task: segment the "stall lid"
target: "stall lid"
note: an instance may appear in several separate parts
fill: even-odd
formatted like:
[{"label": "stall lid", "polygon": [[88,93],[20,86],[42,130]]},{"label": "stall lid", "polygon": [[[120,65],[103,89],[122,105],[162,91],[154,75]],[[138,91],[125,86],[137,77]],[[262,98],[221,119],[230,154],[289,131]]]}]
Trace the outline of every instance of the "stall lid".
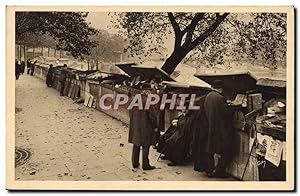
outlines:
[{"label": "stall lid", "polygon": [[276,80],[268,78],[261,78],[257,81],[257,85],[260,86],[267,87],[282,88],[286,88],[286,81],[280,80]]},{"label": "stall lid", "polygon": [[92,80],[98,80],[100,78],[108,77],[109,75],[109,74],[98,72],[94,72],[96,73],[92,73],[87,76],[87,79]]},{"label": "stall lid", "polygon": [[128,74],[128,75],[133,77],[141,75],[136,71],[137,70],[130,68],[134,65],[137,65],[134,63],[129,63],[127,64],[116,64],[116,66],[122,70],[127,74]]},{"label": "stall lid", "polygon": [[126,74],[120,73],[111,72],[107,71],[102,71],[102,70],[98,72],[106,74],[113,76],[125,77],[129,78],[128,77]]},{"label": "stall lid", "polygon": [[199,88],[209,90],[211,90],[211,88],[207,87],[201,87],[187,84],[178,82],[170,81],[163,81],[163,85],[164,84],[170,87],[179,88]]},{"label": "stall lid", "polygon": [[152,79],[157,77],[161,77],[163,81],[175,81],[172,77],[161,69],[155,66],[138,66],[134,63],[131,63],[127,64],[116,64],[116,66],[120,68],[122,70],[129,75],[133,77],[138,76],[140,76],[146,79]]},{"label": "stall lid", "polygon": [[254,83],[256,83],[256,78],[249,72],[239,72],[237,73],[209,73],[199,74],[195,74],[196,77],[210,84],[212,84],[214,80],[219,79],[223,80],[224,82],[224,86],[227,81],[246,81],[244,80]]},{"label": "stall lid", "polygon": [[217,79],[223,80],[224,86],[224,94],[228,95],[229,97],[233,96],[234,97],[237,93],[241,93],[243,94],[247,92],[248,91],[255,89],[257,80],[256,79],[251,73],[247,72],[232,72],[230,73],[211,73],[195,74],[196,77],[206,82],[211,85],[211,84]]},{"label": "stall lid", "polygon": [[226,78],[235,77],[248,77],[253,79],[256,80],[255,76],[254,76],[249,72],[221,72],[219,73],[203,73],[195,74],[195,76],[199,78],[200,77],[220,77],[218,78],[222,77]]},{"label": "stall lid", "polygon": [[123,74],[118,74],[110,72],[102,71],[98,71],[93,73],[92,73],[87,76],[86,78],[90,80],[97,80],[107,78],[112,78],[117,80],[115,81],[122,81],[130,78],[127,75]]},{"label": "stall lid", "polygon": [[132,66],[131,68],[136,70],[139,74],[140,75],[144,76],[145,78],[152,79],[157,77],[161,77],[163,81],[175,81],[171,76],[161,69],[155,66],[154,67],[150,67],[138,66],[134,65],[136,66]]},{"label": "stall lid", "polygon": [[190,86],[191,85],[179,83],[178,82],[168,81],[164,81],[161,83],[171,87],[184,88],[189,88]]}]

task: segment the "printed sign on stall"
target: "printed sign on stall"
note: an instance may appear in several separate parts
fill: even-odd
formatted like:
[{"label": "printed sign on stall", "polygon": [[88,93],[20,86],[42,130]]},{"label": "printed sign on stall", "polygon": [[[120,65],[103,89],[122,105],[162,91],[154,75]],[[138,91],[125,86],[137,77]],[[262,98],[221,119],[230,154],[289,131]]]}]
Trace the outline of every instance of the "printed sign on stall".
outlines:
[{"label": "printed sign on stall", "polygon": [[269,161],[274,164],[274,165],[278,167],[280,163],[281,159],[281,156],[283,148],[282,142],[279,140],[274,140],[274,139],[270,137],[270,145],[267,146],[266,152],[265,159]]}]

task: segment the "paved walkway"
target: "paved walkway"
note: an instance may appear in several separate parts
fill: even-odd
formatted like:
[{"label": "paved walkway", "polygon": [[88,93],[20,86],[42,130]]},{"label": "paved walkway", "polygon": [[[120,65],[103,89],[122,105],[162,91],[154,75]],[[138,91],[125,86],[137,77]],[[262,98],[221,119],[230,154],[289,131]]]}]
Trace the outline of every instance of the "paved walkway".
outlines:
[{"label": "paved walkway", "polygon": [[161,160],[157,162],[158,153],[151,148],[150,156],[151,164],[155,165],[158,169],[146,172],[141,169],[132,170],[130,161],[132,145],[127,142],[128,132],[128,128],[120,122],[94,109],[88,108],[81,104],[77,104],[67,97],[63,97],[59,96],[59,92],[52,88],[47,88],[44,82],[40,79],[27,75],[23,75],[16,82],[16,147],[27,149],[32,153],[30,159],[25,163],[16,167],[16,180],[90,180],[94,181],[103,180],[163,180],[167,181],[182,180],[190,180],[194,181],[205,180],[217,180],[206,178],[203,174],[193,171],[193,165],[185,166],[171,167],[167,166],[168,161]]}]

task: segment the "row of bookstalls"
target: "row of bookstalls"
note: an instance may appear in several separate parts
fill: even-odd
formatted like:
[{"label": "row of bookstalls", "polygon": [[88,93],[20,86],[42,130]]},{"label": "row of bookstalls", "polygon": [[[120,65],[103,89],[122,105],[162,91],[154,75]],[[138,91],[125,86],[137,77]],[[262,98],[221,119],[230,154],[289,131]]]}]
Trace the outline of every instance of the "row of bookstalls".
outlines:
[{"label": "row of bookstalls", "polygon": [[[235,157],[229,168],[228,172],[234,177],[241,180],[285,180],[285,166],[286,110],[286,81],[267,79],[258,79],[248,72],[220,74],[199,74],[190,77],[196,77],[209,85],[193,85],[179,82],[159,68],[155,67],[144,67],[133,64],[120,64],[116,66],[127,74],[96,71],[80,71],[68,68],[68,82],[65,89],[65,94],[75,100],[80,100],[85,106],[94,108],[103,112],[127,124],[129,123],[129,114],[127,108],[124,106],[116,110],[112,108],[108,110],[102,110],[99,106],[99,98],[107,94],[113,94],[114,98],[110,99],[106,99],[105,105],[114,104],[116,94],[128,94],[130,90],[129,81],[133,78],[138,78],[142,81],[157,78],[161,78],[163,86],[166,86],[166,92],[170,94],[175,93],[187,93],[201,95],[206,95],[210,90],[210,84],[216,79],[222,79],[224,82],[224,94],[228,100],[228,104],[234,111],[234,118],[233,123],[235,131],[236,150]],[[163,120],[164,124],[160,125],[160,130],[163,131],[177,115],[175,111],[165,110],[159,118]],[[44,80],[47,72],[47,67],[38,65],[36,69],[36,75]],[[61,68],[58,65],[55,69],[54,88],[60,89],[58,80]]]},{"label": "row of bookstalls", "polygon": [[[83,102],[85,98],[85,89],[87,85],[86,82],[86,77],[90,74],[96,71],[90,70],[84,71],[68,68],[67,71],[67,76],[65,88],[63,93],[74,100],[78,100]],[[41,64],[37,63],[35,69],[35,76],[36,76],[44,80],[46,79],[49,64]],[[53,88],[54,88],[59,91],[61,86],[59,85],[61,85],[59,81],[61,71],[63,66],[55,66],[57,67],[53,67],[54,76],[53,81]]]}]

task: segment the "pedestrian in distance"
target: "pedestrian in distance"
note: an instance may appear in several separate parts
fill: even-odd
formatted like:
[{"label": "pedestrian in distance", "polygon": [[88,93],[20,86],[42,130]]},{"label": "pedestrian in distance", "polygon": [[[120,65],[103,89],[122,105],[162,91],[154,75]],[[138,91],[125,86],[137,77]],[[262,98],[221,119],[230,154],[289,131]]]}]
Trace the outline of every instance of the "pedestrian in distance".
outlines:
[{"label": "pedestrian in distance", "polygon": [[31,64],[30,58],[29,60],[28,58],[26,62],[27,70],[27,74],[30,74]]},{"label": "pedestrian in distance", "polygon": [[60,85],[61,83],[60,90],[60,95],[63,96],[64,96],[64,90],[66,82],[67,74],[67,66],[65,63],[61,71],[60,78]]},{"label": "pedestrian in distance", "polygon": [[16,80],[18,80],[21,73],[21,65],[20,65],[18,60],[16,60],[15,63],[15,74]]},{"label": "pedestrian in distance", "polygon": [[37,62],[37,60],[35,60],[34,63],[31,64],[31,68],[30,71],[31,71],[30,75],[33,76],[34,74],[35,69],[35,65]]},{"label": "pedestrian in distance", "polygon": [[46,79],[46,83],[48,87],[52,87],[53,83],[53,64],[50,64],[47,74]]},{"label": "pedestrian in distance", "polygon": [[23,76],[25,69],[25,62],[23,61],[21,61],[21,73]]}]

